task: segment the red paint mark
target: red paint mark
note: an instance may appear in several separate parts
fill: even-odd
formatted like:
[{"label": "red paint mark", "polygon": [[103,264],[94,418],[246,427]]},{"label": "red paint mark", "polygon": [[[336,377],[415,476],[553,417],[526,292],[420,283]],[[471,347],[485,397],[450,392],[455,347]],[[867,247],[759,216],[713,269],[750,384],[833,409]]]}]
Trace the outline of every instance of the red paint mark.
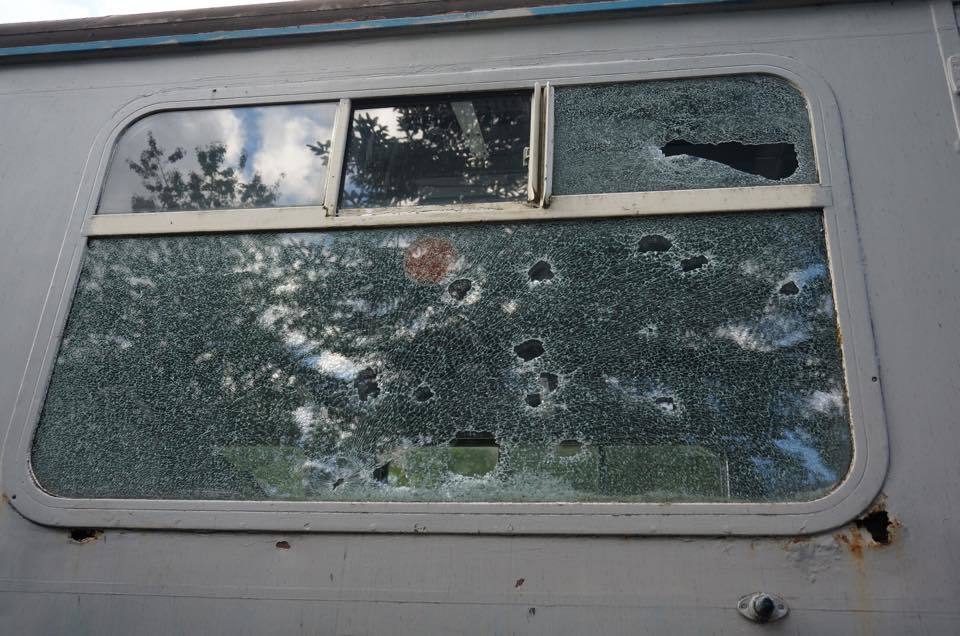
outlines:
[{"label": "red paint mark", "polygon": [[404,267],[406,275],[415,282],[436,284],[443,280],[457,256],[456,250],[448,240],[430,237],[426,237],[416,241],[406,249],[404,259]]},{"label": "red paint mark", "polygon": [[515,584],[515,588],[519,588],[520,587],[524,584],[525,580],[525,578],[518,578]]}]

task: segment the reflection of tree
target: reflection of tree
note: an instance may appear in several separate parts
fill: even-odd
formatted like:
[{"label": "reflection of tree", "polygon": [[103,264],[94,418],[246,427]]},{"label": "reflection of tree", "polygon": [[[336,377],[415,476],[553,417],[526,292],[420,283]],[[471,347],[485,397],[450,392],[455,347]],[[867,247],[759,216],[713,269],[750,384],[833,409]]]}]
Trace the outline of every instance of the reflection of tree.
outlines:
[{"label": "reflection of tree", "polygon": [[254,172],[249,180],[244,180],[243,175],[247,160],[246,154],[242,152],[236,166],[225,166],[227,147],[221,143],[214,143],[194,149],[199,171],[182,172],[174,166],[185,157],[185,150],[178,146],[170,155],[159,146],[151,131],[148,135],[148,146],[141,153],[138,161],[127,160],[128,167],[141,178],[143,187],[150,195],[133,194],[131,204],[133,211],[198,210],[225,208],[268,207],[276,204],[279,194],[279,181],[271,185],[264,183],[259,172]]},{"label": "reflection of tree", "polygon": [[[741,275],[740,263],[748,257],[779,273],[825,259],[816,242],[820,226],[816,217],[794,214],[737,215],[699,221],[696,233],[685,219],[562,223],[478,227],[345,231],[330,234],[168,237],[92,241],[38,433],[34,465],[41,482],[63,495],[333,498],[372,480],[386,453],[405,444],[441,445],[459,431],[492,431],[513,462],[567,438],[615,448],[606,456],[650,465],[643,447],[697,445],[730,458],[733,496],[762,498],[830,485],[798,455],[808,447],[831,467],[843,467],[850,447],[843,414],[804,411],[804,397],[842,382],[832,314],[818,309],[829,288],[825,277],[810,281],[801,293],[784,297],[762,277]],[[743,347],[716,332],[727,324],[749,325],[768,315],[802,322],[812,339],[776,351]],[[411,280],[404,258],[408,243],[454,246],[464,263],[438,285]],[[681,272],[675,247],[654,257],[635,248],[654,228],[681,238],[690,250],[719,250],[720,256],[695,277]],[[269,462],[286,465],[289,487],[259,490],[250,471]],[[531,284],[525,268],[548,249],[557,276],[548,283]],[[513,346],[532,335],[544,339],[547,353],[529,362],[519,361]],[[454,296],[448,279],[472,279],[480,297]],[[544,389],[542,372],[558,373],[559,387]],[[771,440],[782,438],[797,450],[785,456]],[[538,391],[544,402],[534,409],[524,397]],[[637,331],[647,321],[659,325],[657,332]],[[312,487],[298,486],[296,469]],[[621,491],[634,486],[625,474]],[[680,489],[691,477],[678,473]],[[696,298],[696,312],[684,304]]]},{"label": "reflection of tree", "polygon": [[[347,154],[347,179],[342,198],[344,205],[351,207],[396,205],[402,203],[450,203],[478,200],[511,199],[521,195],[527,184],[522,155],[523,149],[529,142],[529,102],[526,96],[503,96],[495,98],[480,98],[464,102],[437,101],[395,106],[397,132],[388,130],[375,116],[362,112],[354,114]],[[467,132],[454,112],[455,104],[470,104],[469,114],[475,121]]]}]

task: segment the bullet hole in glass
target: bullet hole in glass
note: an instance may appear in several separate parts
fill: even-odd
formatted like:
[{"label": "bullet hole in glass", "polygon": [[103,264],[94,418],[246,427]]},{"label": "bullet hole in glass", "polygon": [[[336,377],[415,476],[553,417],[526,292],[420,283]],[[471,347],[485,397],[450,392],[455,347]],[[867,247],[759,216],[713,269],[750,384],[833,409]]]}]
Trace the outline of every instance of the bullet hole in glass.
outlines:
[{"label": "bullet hole in glass", "polygon": [[525,361],[530,361],[544,354],[545,350],[542,341],[535,339],[529,339],[515,346],[514,349],[516,355]]},{"label": "bullet hole in glass", "polygon": [[428,385],[422,385],[417,387],[414,391],[413,395],[416,400],[420,402],[424,402],[430,400],[434,395],[433,391]]},{"label": "bullet hole in glass", "polygon": [[657,406],[666,411],[673,412],[676,408],[675,400],[671,397],[658,397],[653,401]]},{"label": "bullet hole in glass", "polygon": [[664,156],[688,155],[724,164],[736,170],[760,176],[772,180],[779,180],[792,176],[799,166],[795,146],[788,143],[746,144],[734,141],[715,144],[702,143],[697,144],[678,139],[669,142],[661,148]]},{"label": "bullet hole in glass", "polygon": [[494,433],[483,431],[478,432],[474,431],[458,431],[451,443],[451,447],[493,447],[498,446]]},{"label": "bullet hole in glass", "polygon": [[559,378],[555,373],[544,372],[539,375],[539,384],[549,393],[557,389],[559,384]]},{"label": "bullet hole in glass", "polygon": [[357,390],[359,399],[364,402],[369,398],[375,398],[380,394],[380,389],[376,380],[377,376],[377,372],[373,369],[368,367],[361,370],[354,381],[355,386]]},{"label": "bullet hole in glass", "polygon": [[372,476],[376,481],[384,483],[388,481],[389,474],[390,462],[384,464],[379,466],[372,471]]},{"label": "bullet hole in glass", "polygon": [[680,264],[682,272],[687,272],[698,269],[708,264],[708,259],[702,255],[698,255],[696,256],[681,260]]},{"label": "bullet hole in glass", "polygon": [[789,281],[780,287],[779,293],[783,295],[794,295],[798,294],[800,290],[794,281]]},{"label": "bullet hole in glass", "polygon": [[472,288],[472,281],[468,279],[459,279],[450,283],[447,289],[449,295],[457,300],[463,300]]},{"label": "bullet hole in glass", "polygon": [[541,260],[534,264],[529,270],[528,274],[531,281],[545,281],[554,278],[555,274],[552,270],[551,266],[548,262]]},{"label": "bullet hole in glass", "polygon": [[560,457],[567,457],[574,456],[580,453],[582,449],[582,443],[577,440],[563,440],[558,444],[557,451],[557,455]]},{"label": "bullet hole in glass", "polygon": [[638,244],[638,250],[643,253],[648,252],[665,252],[672,248],[672,242],[664,236],[656,234],[642,236]]},{"label": "bullet hole in glass", "polygon": [[525,400],[528,406],[536,408],[542,404],[542,396],[538,393],[531,393],[526,396]]}]

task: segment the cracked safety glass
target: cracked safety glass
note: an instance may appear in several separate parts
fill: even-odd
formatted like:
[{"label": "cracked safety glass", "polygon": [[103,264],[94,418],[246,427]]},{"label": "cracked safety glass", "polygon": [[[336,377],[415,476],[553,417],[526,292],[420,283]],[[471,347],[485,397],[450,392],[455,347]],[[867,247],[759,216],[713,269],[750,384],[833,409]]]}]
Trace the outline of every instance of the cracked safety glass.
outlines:
[{"label": "cracked safety glass", "polygon": [[527,183],[527,160],[530,132],[531,91],[391,101],[354,108],[346,153],[345,172],[340,208],[364,208],[518,200],[525,199]]},{"label": "cracked safety glass", "polygon": [[98,208],[99,214],[321,205],[332,129],[337,105],[332,103],[318,103],[163,112],[145,117],[127,128],[117,142]]},{"label": "cracked safety glass", "polygon": [[819,498],[844,479],[853,451],[821,212],[796,211],[261,234],[91,239],[32,447],[32,470],[44,490],[65,497],[357,501],[793,501]]},{"label": "cracked safety glass", "polygon": [[787,81],[770,75],[743,75],[733,76],[567,87],[555,89],[555,127],[554,194],[580,194],[816,183],[818,179],[806,102],[802,94]]}]

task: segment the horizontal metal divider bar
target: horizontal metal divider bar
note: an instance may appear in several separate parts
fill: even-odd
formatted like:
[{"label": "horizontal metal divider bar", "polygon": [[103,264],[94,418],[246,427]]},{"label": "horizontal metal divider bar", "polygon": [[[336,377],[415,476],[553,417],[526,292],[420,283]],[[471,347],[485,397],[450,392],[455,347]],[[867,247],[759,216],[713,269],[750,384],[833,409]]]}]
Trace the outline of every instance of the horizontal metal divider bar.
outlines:
[{"label": "horizontal metal divider bar", "polygon": [[84,224],[84,234],[89,237],[200,233],[306,230],[482,222],[543,220],[664,215],[817,208],[831,206],[832,196],[829,186],[813,185],[772,186],[553,196],[549,208],[534,207],[518,202],[486,203],[358,209],[341,209],[338,216],[326,216],[323,206],[113,214],[94,215]]}]

